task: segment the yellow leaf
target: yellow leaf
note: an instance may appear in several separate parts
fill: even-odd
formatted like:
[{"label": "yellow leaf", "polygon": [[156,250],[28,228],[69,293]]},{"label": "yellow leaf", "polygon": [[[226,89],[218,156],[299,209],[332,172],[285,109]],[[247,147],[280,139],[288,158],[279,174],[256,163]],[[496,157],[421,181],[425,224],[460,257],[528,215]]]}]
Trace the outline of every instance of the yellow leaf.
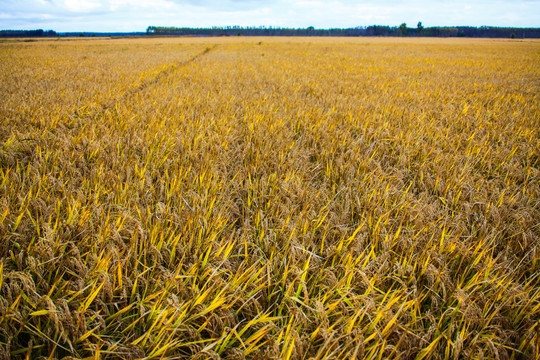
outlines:
[{"label": "yellow leaf", "polygon": [[46,315],[50,312],[47,310],[37,310],[39,311],[35,311],[29,314],[31,316],[37,316]]}]

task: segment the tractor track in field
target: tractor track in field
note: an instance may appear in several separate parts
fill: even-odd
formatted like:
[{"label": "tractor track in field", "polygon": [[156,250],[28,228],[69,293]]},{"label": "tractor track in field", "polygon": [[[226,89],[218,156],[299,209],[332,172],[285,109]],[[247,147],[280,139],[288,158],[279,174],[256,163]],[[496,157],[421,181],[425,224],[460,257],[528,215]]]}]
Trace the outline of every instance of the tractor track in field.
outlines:
[{"label": "tractor track in field", "polygon": [[168,76],[173,73],[180,68],[187,66],[201,58],[206,55],[211,51],[215,49],[219,45],[215,44],[213,46],[205,48],[205,50],[193,56],[187,60],[175,62],[157,73],[153,76],[143,80],[141,83],[136,85],[129,88],[121,95],[112,101],[101,104],[101,112],[105,112],[105,111],[115,107],[116,104],[127,98],[143,91],[150,86],[154,84],[158,83]]},{"label": "tractor track in field", "polygon": [[159,82],[164,78],[175,71],[179,68],[186,66],[194,62],[208,53],[218,46],[217,44],[212,47],[208,47],[203,51],[195,55],[189,59],[184,61],[178,62],[170,65],[166,68],[159,72],[153,77],[145,81],[141,84],[127,91],[126,94],[131,95],[138,92],[145,90],[149,86],[155,84]]}]

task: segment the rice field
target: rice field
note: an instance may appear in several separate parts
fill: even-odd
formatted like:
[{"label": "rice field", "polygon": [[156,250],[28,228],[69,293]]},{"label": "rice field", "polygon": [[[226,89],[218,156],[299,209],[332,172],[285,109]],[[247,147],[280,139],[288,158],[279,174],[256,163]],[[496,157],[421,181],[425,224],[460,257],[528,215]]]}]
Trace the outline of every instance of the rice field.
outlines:
[{"label": "rice field", "polygon": [[0,41],[0,359],[540,359],[540,41],[386,38],[237,38],[165,38],[23,41]]}]

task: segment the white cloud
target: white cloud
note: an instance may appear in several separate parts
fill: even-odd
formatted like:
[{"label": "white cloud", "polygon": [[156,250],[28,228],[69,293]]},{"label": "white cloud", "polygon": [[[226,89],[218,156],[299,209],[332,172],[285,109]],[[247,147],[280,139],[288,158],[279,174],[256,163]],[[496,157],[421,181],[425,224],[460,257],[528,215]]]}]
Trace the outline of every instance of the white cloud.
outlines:
[{"label": "white cloud", "polygon": [[91,12],[99,9],[103,7],[103,5],[101,2],[88,0],[64,0],[65,8],[69,11],[80,13]]},{"label": "white cloud", "polygon": [[173,1],[161,0],[144,1],[132,0],[108,0],[108,8],[111,12],[120,11],[131,10],[129,11],[137,10],[158,9],[156,8],[167,9],[171,9],[176,7]]},{"label": "white cloud", "polygon": [[35,28],[54,29],[58,31],[144,31],[148,25],[188,26],[192,27],[222,25],[303,27],[312,26],[320,28],[366,26],[375,24],[396,26],[403,22],[413,26],[420,20],[425,26],[446,25],[468,25],[477,26],[484,25],[507,26],[540,26],[540,0],[457,0],[452,2],[441,0],[386,0],[376,1],[338,0],[323,1],[319,0],[180,0],[151,0],[147,1],[127,0],[0,0],[2,11],[0,18],[0,28]]}]

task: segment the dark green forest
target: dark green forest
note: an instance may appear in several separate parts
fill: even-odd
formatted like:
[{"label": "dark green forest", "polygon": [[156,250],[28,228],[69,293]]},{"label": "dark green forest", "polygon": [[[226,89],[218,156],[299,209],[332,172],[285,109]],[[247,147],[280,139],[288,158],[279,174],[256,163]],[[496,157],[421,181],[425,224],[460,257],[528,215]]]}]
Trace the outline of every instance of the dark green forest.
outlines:
[{"label": "dark green forest", "polygon": [[234,26],[203,28],[177,27],[149,26],[146,34],[155,35],[179,35],[186,36],[190,35],[201,36],[386,36],[429,37],[469,37],[492,38],[540,38],[540,28],[515,28],[486,26],[476,27],[468,26],[446,27],[424,27],[420,21],[416,27],[409,27],[404,23],[399,26],[390,26],[374,25],[365,27],[318,29],[313,27],[301,28],[267,27],[263,26],[257,27],[250,27]]},{"label": "dark green forest", "polygon": [[346,28],[339,28],[319,29],[311,26],[306,28],[295,28],[264,26],[253,27],[231,26],[220,26],[195,28],[191,27],[181,27],[149,26],[145,32],[57,32],[53,30],[0,30],[0,37],[70,37],[77,36],[81,37],[104,36],[222,36],[383,36],[406,37],[465,37],[488,38],[540,38],[540,28],[521,28],[486,26],[477,27],[467,26],[460,26],[452,27],[444,26],[424,27],[420,21],[415,27],[409,27],[405,22],[398,26],[375,25]]}]

